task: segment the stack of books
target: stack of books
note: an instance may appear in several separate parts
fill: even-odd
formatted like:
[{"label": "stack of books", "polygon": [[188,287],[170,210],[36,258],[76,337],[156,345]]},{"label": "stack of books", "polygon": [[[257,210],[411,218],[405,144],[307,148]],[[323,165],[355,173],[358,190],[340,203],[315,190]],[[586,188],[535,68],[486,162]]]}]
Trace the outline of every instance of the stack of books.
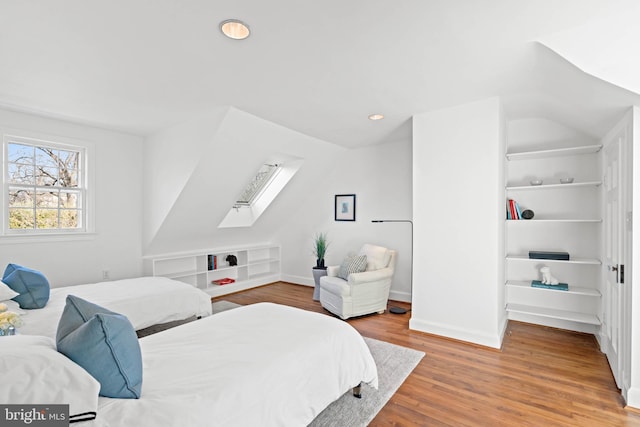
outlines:
[{"label": "stack of books", "polygon": [[223,285],[233,283],[235,282],[235,280],[227,277],[227,278],[220,279],[214,280],[213,279],[212,284],[219,285]]},{"label": "stack of books", "polygon": [[554,285],[552,284],[545,284],[538,280],[533,280],[532,279],[531,284],[532,287],[549,289],[553,289],[557,290],[568,291],[568,284],[566,283],[559,283]]},{"label": "stack of books", "polygon": [[568,252],[564,252],[542,251],[529,251],[529,259],[539,259],[558,260],[562,260],[566,261],[570,260],[570,256]]},{"label": "stack of books", "polygon": [[510,220],[518,220],[523,219],[522,216],[522,212],[518,203],[512,199],[508,199],[507,202],[507,219]]}]

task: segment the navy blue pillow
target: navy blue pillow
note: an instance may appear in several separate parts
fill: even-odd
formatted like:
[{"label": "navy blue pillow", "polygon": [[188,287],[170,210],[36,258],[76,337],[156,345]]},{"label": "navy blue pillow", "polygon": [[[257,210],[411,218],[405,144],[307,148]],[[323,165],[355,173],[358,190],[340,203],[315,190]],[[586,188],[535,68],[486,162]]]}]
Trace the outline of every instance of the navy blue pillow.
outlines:
[{"label": "navy blue pillow", "polygon": [[49,299],[50,293],[50,286],[48,281],[42,273],[16,264],[9,264],[5,270],[2,281],[12,289],[20,294],[12,299],[24,309],[36,309],[45,307]]},{"label": "navy blue pillow", "polygon": [[126,316],[116,313],[72,295],[68,295],[63,313],[59,321],[56,339],[58,351],[82,367],[100,382],[100,396],[116,398],[137,398],[141,397],[142,379],[142,358],[137,336],[133,327]]}]

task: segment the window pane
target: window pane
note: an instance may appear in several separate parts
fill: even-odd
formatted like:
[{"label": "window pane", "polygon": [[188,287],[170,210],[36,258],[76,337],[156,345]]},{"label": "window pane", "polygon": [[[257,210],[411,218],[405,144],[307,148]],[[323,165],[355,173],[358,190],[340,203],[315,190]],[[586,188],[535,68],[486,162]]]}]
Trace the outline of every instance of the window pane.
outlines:
[{"label": "window pane", "polygon": [[33,164],[34,155],[35,147],[27,145],[18,144],[12,143],[8,143],[8,161],[14,163]]},{"label": "window pane", "polygon": [[33,210],[29,209],[17,209],[9,208],[9,229],[34,229],[34,214]]},{"label": "window pane", "polygon": [[36,185],[41,186],[54,186],[58,181],[58,169],[54,167],[42,167],[38,165],[36,167]]},{"label": "window pane", "polygon": [[43,229],[58,229],[58,209],[42,209],[38,208],[36,211],[36,228]]},{"label": "window pane", "polygon": [[8,166],[8,177],[10,183],[25,184],[34,184],[34,165],[29,165],[9,163]]},{"label": "window pane", "polygon": [[80,215],[78,210],[60,210],[60,228],[77,228],[81,225],[79,221]]},{"label": "window pane", "polygon": [[58,192],[57,191],[53,192],[36,192],[36,206],[38,209],[43,208],[47,208],[58,209]]},{"label": "window pane", "polygon": [[60,150],[59,155],[61,164],[63,164],[65,169],[79,169],[79,152],[75,151],[68,151]]},{"label": "window pane", "polygon": [[31,208],[34,206],[35,196],[34,192],[13,187],[9,189],[9,207],[13,208],[22,207],[27,207]]},{"label": "window pane", "polygon": [[61,187],[72,188],[78,188],[78,171],[71,169],[60,169],[59,184]]},{"label": "window pane", "polygon": [[36,165],[39,167],[44,167],[57,168],[59,164],[59,150],[54,149],[45,147],[36,147]]},{"label": "window pane", "polygon": [[76,209],[80,207],[79,200],[80,200],[80,196],[78,192],[61,191],[59,196],[59,200],[60,208],[71,209]]}]

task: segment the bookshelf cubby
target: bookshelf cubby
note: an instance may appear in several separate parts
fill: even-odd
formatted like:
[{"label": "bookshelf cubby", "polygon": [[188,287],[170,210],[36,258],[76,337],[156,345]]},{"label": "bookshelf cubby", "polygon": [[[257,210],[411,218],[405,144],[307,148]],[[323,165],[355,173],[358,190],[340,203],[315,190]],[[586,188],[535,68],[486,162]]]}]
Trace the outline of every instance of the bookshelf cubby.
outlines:
[{"label": "bookshelf cubby", "polygon": [[[505,307],[509,319],[591,333],[595,333],[601,324],[602,300],[599,280],[602,263],[600,257],[602,221],[600,163],[599,155],[602,145],[584,145],[565,148],[517,151],[517,147],[509,147],[506,154],[505,185],[506,198],[517,201],[521,210],[529,209],[535,212],[531,220],[517,220],[505,219]],[[553,275],[562,282],[569,283],[568,291],[530,287],[531,280],[539,280],[539,268],[544,265],[550,267]],[[528,250],[567,251],[571,257],[569,261],[533,259],[528,257]],[[575,177],[574,182],[563,184],[559,179],[566,176]],[[542,179],[542,185],[530,185],[532,179]]]},{"label": "bookshelf cubby", "polygon": [[[239,247],[217,248],[198,251],[164,254],[145,257],[145,261],[153,276],[163,276],[184,282],[201,289],[213,297],[224,295],[260,286],[280,280],[280,246],[267,244],[247,247]],[[222,285],[211,283],[218,279],[231,278],[235,282]],[[237,260],[237,265],[231,265],[227,260],[228,255],[234,255]],[[211,261],[215,260],[215,264]]]}]

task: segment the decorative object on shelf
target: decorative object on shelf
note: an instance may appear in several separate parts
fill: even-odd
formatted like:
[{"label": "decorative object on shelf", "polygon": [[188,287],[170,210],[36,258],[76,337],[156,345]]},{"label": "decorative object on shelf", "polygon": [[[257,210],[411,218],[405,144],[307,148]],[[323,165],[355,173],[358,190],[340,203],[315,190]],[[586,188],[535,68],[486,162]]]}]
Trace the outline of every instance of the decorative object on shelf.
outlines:
[{"label": "decorative object on shelf", "polygon": [[532,210],[528,209],[527,209],[522,212],[522,218],[528,220],[532,219],[534,217],[534,213]]},{"label": "decorative object on shelf", "polygon": [[543,184],[543,180],[541,179],[536,179],[538,178],[530,180],[530,184],[533,186],[538,186]]},{"label": "decorative object on shelf", "polygon": [[334,217],[335,221],[356,221],[356,194],[343,194],[341,195],[335,195]]},{"label": "decorative object on shelf", "polygon": [[574,179],[573,177],[562,177],[564,178],[560,178],[560,183],[564,184],[568,184],[573,183]]},{"label": "decorative object on shelf", "polygon": [[325,262],[324,258],[329,244],[326,233],[317,233],[314,238],[314,244],[312,250],[313,253],[316,257],[316,267],[313,268],[321,269],[325,269]]},{"label": "decorative object on shelf", "polygon": [[229,254],[225,259],[229,264],[229,266],[237,266],[237,258],[235,255],[231,254]]},{"label": "decorative object on shelf", "polygon": [[557,279],[551,274],[551,270],[548,266],[544,266],[540,268],[541,280],[542,284],[549,285],[556,285],[559,283]]},{"label": "decorative object on shelf", "polygon": [[4,336],[15,335],[16,329],[23,325],[22,317],[17,313],[8,310],[6,304],[0,302],[0,336]]},{"label": "decorative object on shelf", "polygon": [[568,252],[539,251],[529,251],[529,259],[540,259],[557,260],[561,260],[566,261],[570,260],[570,256]]},{"label": "decorative object on shelf", "polygon": [[568,291],[568,284],[566,283],[559,283],[554,285],[550,284],[544,284],[542,281],[538,280],[532,280],[531,283],[531,287],[547,289],[552,289],[557,290]]},{"label": "decorative object on shelf", "polygon": [[[399,223],[409,223],[411,226],[411,255],[410,276],[411,284],[410,282],[411,295],[411,299],[413,292],[413,224],[412,220],[372,220],[372,223],[379,223],[392,222]],[[390,312],[394,314],[405,314],[410,310],[401,307],[391,306],[389,309]]]}]

